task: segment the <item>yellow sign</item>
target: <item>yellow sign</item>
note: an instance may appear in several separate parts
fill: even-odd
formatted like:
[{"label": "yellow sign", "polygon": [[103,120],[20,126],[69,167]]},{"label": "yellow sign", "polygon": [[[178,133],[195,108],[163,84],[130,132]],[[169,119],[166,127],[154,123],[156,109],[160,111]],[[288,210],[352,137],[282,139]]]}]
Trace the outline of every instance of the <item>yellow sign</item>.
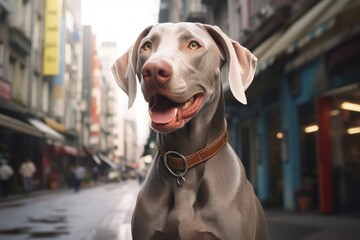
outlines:
[{"label": "yellow sign", "polygon": [[60,43],[60,17],[61,11],[60,0],[46,0],[45,13],[45,18],[44,41],[44,47],[43,70],[43,75],[57,75],[59,72],[59,65]]},{"label": "yellow sign", "polygon": [[66,131],[66,127],[62,124],[51,118],[49,118],[45,117],[44,119],[47,125],[56,130],[57,131],[64,133]]}]

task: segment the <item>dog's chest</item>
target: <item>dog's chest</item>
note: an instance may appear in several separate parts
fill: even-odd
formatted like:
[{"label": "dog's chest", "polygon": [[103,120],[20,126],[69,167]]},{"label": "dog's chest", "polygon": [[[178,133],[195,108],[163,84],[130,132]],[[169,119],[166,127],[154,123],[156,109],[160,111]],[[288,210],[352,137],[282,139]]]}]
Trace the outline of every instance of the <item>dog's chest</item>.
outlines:
[{"label": "dog's chest", "polygon": [[196,214],[196,212],[192,209],[181,209],[181,212],[175,211],[170,212],[163,234],[165,240],[166,239],[190,240],[209,239],[218,239],[213,231],[215,229],[211,225],[206,222],[201,215]]},{"label": "dog's chest", "polygon": [[203,197],[207,198],[204,194],[203,189],[198,186],[186,186],[175,186],[173,194],[173,198],[169,199],[170,203],[169,206],[169,210],[165,226],[164,232],[169,236],[178,236],[177,240],[178,239],[184,239],[188,240],[195,239],[217,239],[212,231],[213,227],[211,222],[209,222],[208,218],[215,218],[215,216],[210,217],[211,213],[207,213],[207,216],[204,216],[204,212],[203,208],[205,203]]},{"label": "dog's chest", "polygon": [[189,232],[185,234],[182,234],[182,235],[170,233],[171,234],[166,234],[162,232],[157,232],[150,238],[153,239],[172,240],[200,240],[198,239],[205,240],[220,240],[220,238],[216,237],[213,233],[209,232],[202,232],[196,231],[198,232]]}]

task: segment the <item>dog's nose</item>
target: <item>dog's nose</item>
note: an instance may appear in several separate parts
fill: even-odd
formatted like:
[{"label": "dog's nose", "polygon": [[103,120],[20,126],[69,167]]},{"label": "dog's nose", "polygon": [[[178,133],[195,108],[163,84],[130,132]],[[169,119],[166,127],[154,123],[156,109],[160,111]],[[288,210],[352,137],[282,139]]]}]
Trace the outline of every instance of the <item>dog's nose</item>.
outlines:
[{"label": "dog's nose", "polygon": [[161,84],[161,85],[166,83],[171,79],[173,71],[171,65],[165,61],[163,60],[153,60],[146,63],[145,63],[142,69],[142,75],[145,82],[152,83],[150,82]]}]

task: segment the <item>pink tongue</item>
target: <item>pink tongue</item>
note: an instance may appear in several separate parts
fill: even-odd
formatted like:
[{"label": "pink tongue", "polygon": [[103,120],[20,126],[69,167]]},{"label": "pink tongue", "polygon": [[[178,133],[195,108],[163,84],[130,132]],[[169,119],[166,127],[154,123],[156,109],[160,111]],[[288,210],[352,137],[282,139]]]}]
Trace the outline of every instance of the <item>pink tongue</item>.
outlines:
[{"label": "pink tongue", "polygon": [[150,110],[150,114],[152,122],[156,123],[157,124],[166,124],[170,122],[171,122],[175,115],[176,108],[170,108],[170,109],[163,111]]}]

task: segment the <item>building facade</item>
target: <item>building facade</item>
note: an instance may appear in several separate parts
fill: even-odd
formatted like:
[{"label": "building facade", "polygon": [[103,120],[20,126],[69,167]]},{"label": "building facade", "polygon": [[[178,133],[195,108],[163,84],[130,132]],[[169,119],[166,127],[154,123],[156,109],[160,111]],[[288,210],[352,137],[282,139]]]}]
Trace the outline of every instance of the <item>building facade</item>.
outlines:
[{"label": "building facade", "polygon": [[[100,87],[102,80],[100,60],[98,58],[96,71],[83,71],[83,54],[85,42],[81,21],[81,1],[59,0],[35,0],[31,1],[15,0],[0,0],[0,7],[0,158],[5,158],[15,171],[13,192],[22,192],[22,182],[18,172],[20,164],[27,158],[31,158],[35,164],[37,169],[34,178],[34,189],[52,188],[67,184],[67,173],[78,161],[90,168],[95,162],[92,155],[106,152],[111,155],[112,146],[102,146],[101,129],[107,129],[109,125],[101,126],[109,123],[101,121],[103,115],[109,115],[109,111],[102,112],[100,107],[109,105],[91,97],[101,95],[110,96],[103,101],[110,101],[111,91],[105,87],[106,92],[102,93]],[[95,102],[99,108],[95,110],[98,122],[90,122],[92,116],[88,106]],[[97,128],[99,135],[98,141],[94,144],[92,136]],[[93,49],[89,49],[88,56],[97,51],[95,44]],[[106,145],[111,139],[109,134],[104,137]],[[89,150],[92,144],[96,147],[95,152]],[[92,85],[97,86],[97,91],[93,91]],[[93,74],[88,78],[87,73]]]},{"label": "building facade", "polygon": [[102,64],[103,85],[102,92],[103,99],[102,104],[103,114],[101,118],[101,142],[102,144],[100,148],[102,153],[111,153],[111,157],[115,162],[120,163],[120,159],[123,155],[123,137],[124,131],[123,116],[120,115],[120,107],[118,103],[120,103],[119,95],[117,91],[118,87],[116,83],[112,74],[111,68],[113,64],[118,56],[117,44],[114,42],[102,42],[99,48],[100,60]]}]

